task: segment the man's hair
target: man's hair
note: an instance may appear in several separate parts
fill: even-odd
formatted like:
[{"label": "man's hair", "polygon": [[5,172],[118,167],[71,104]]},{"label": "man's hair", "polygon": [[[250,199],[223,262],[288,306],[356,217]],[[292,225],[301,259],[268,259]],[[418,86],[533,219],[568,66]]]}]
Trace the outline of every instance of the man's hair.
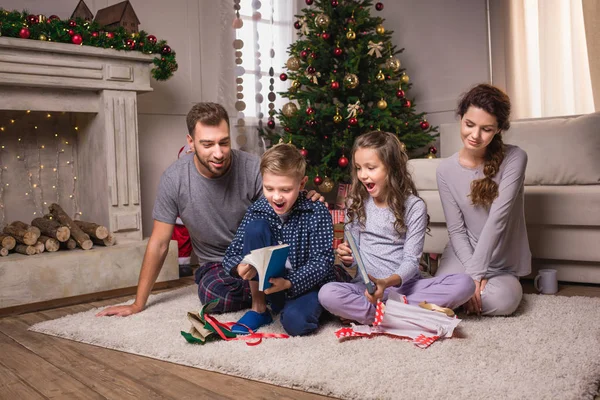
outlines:
[{"label": "man's hair", "polygon": [[189,134],[193,136],[196,125],[199,121],[203,125],[215,127],[219,125],[223,120],[227,122],[228,129],[229,131],[229,117],[227,112],[224,107],[219,104],[210,102],[202,102],[194,105],[188,113],[186,119],[187,126]]},{"label": "man's hair", "polygon": [[299,179],[304,178],[306,169],[306,161],[299,151],[293,144],[282,143],[274,146],[267,150],[262,156],[260,166],[260,172],[262,176],[266,171],[276,175],[293,176]]}]

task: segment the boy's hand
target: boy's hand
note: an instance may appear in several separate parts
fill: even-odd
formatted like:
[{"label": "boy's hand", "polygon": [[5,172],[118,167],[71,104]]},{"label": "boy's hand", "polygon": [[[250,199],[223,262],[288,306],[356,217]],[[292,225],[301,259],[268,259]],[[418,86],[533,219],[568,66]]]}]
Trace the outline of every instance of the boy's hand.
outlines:
[{"label": "boy's hand", "polygon": [[285,290],[286,290],[290,289],[292,285],[290,281],[284,278],[270,278],[269,281],[272,285],[272,286],[264,290],[264,293],[267,295]]},{"label": "boy's hand", "polygon": [[[325,200],[324,196],[314,190],[312,190],[307,193],[306,198],[311,200],[313,201],[317,201],[324,202]],[[324,204],[327,206],[327,203]]]},{"label": "boy's hand", "polygon": [[345,266],[350,266],[353,264],[354,260],[353,255],[352,257],[352,252],[347,242],[343,242],[337,247],[336,251],[342,262]]},{"label": "boy's hand", "polygon": [[256,276],[257,275],[257,271],[256,270],[252,265],[248,264],[239,264],[237,267],[237,271],[239,276],[243,279],[246,280],[250,280]]}]

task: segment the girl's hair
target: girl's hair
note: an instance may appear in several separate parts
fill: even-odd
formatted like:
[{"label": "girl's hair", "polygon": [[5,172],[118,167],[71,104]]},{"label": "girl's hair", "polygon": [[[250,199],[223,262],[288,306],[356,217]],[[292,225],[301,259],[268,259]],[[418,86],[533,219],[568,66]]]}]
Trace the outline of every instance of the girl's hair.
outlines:
[{"label": "girl's hair", "polygon": [[494,200],[498,195],[498,184],[492,180],[498,171],[505,155],[505,148],[502,138],[501,133],[509,129],[510,125],[509,116],[510,118],[511,105],[510,100],[506,93],[494,86],[487,84],[479,84],[463,95],[459,102],[456,113],[462,119],[470,106],[479,108],[496,117],[499,130],[490,143],[486,148],[484,166],[483,170],[485,177],[481,179],[475,180],[471,183],[471,191],[470,195],[473,205],[489,208]]},{"label": "girl's hair", "polygon": [[[406,229],[404,220],[405,202],[411,194],[418,196],[417,189],[407,168],[408,156],[406,152],[402,150],[402,145],[400,141],[394,134],[380,131],[373,131],[361,135],[356,138],[352,151],[352,158],[354,163],[355,154],[358,149],[374,149],[386,170],[387,202],[395,217],[394,227],[398,233],[403,233]],[[347,213],[349,217],[349,222],[357,221],[364,226],[366,219],[366,214],[364,204],[365,200],[370,196],[358,178],[354,164],[351,170],[352,184],[347,203],[348,207]]]}]

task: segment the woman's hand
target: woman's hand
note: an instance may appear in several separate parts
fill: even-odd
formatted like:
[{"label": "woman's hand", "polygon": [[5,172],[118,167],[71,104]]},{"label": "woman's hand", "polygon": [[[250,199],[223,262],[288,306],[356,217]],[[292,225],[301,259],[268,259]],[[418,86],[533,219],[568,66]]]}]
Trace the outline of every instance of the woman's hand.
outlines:
[{"label": "woman's hand", "polygon": [[481,296],[488,281],[489,280],[484,278],[480,281],[474,280],[476,286],[475,291],[472,297],[464,304],[467,310],[467,314],[474,314],[481,315],[482,309],[482,303]]},{"label": "woman's hand", "polygon": [[354,259],[352,255],[352,251],[348,245],[347,242],[341,242],[336,250],[336,251],[341,260],[344,265],[348,267],[352,265],[354,263]]}]

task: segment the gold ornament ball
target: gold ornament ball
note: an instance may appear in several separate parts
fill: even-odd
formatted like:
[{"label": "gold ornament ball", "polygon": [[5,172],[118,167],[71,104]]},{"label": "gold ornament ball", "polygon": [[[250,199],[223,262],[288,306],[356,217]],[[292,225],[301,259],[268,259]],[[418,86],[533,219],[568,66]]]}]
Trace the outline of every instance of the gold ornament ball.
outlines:
[{"label": "gold ornament ball", "polygon": [[296,80],[295,79],[292,83],[292,87],[296,89],[300,88],[301,84],[300,81]]},{"label": "gold ornament ball", "polygon": [[407,150],[407,148],[404,142],[401,142],[401,150],[404,152],[408,151]]},{"label": "gold ornament ball", "polygon": [[348,29],[350,30],[346,33],[346,38],[350,40],[355,40],[356,38],[356,34],[352,29]]},{"label": "gold ornament ball", "polygon": [[315,19],[315,23],[318,27],[322,28],[326,28],[330,23],[330,17],[324,14],[319,14]]},{"label": "gold ornament ball", "polygon": [[318,187],[319,191],[322,193],[327,193],[333,190],[333,189],[335,185],[332,179],[326,177],[322,180],[324,181]]},{"label": "gold ornament ball", "polygon": [[359,80],[357,76],[354,74],[350,73],[345,75],[344,79],[344,83],[347,88],[351,89],[355,89],[359,84]]},{"label": "gold ornament ball", "polygon": [[383,110],[387,108],[387,102],[383,99],[382,99],[377,102],[377,107],[381,110]]},{"label": "gold ornament ball", "polygon": [[434,159],[436,158],[435,154],[434,154],[430,152],[430,153],[427,154],[426,158],[429,159]]},{"label": "gold ornament ball", "polygon": [[44,34],[40,34],[39,36],[39,40],[42,41],[47,41],[48,39],[46,35]]},{"label": "gold ornament ball", "polygon": [[299,70],[300,66],[300,60],[299,58],[294,56],[295,57],[291,57],[287,60],[286,65],[287,68],[292,71],[296,71]]},{"label": "gold ornament ball", "polygon": [[384,81],[385,80],[385,76],[382,72],[381,69],[376,76],[376,79],[380,81]]},{"label": "gold ornament ball", "polygon": [[291,102],[289,102],[285,104],[282,109],[283,114],[287,117],[292,117],[298,110],[297,105]]},{"label": "gold ornament ball", "polygon": [[334,123],[337,123],[335,124],[342,122],[343,118],[340,114],[335,114],[337,115],[334,115],[333,119]]},{"label": "gold ornament ball", "polygon": [[387,59],[385,64],[386,68],[390,69],[395,72],[399,71],[399,70],[401,67],[401,63],[399,59],[393,56]]},{"label": "gold ornament ball", "polygon": [[408,84],[406,83],[408,83],[410,79],[408,75],[404,74],[405,75],[402,75],[401,79],[402,83]]},{"label": "gold ornament ball", "polygon": [[382,26],[381,24],[376,26],[376,30],[375,28],[377,34],[382,35],[385,33],[385,29],[383,25]]}]

